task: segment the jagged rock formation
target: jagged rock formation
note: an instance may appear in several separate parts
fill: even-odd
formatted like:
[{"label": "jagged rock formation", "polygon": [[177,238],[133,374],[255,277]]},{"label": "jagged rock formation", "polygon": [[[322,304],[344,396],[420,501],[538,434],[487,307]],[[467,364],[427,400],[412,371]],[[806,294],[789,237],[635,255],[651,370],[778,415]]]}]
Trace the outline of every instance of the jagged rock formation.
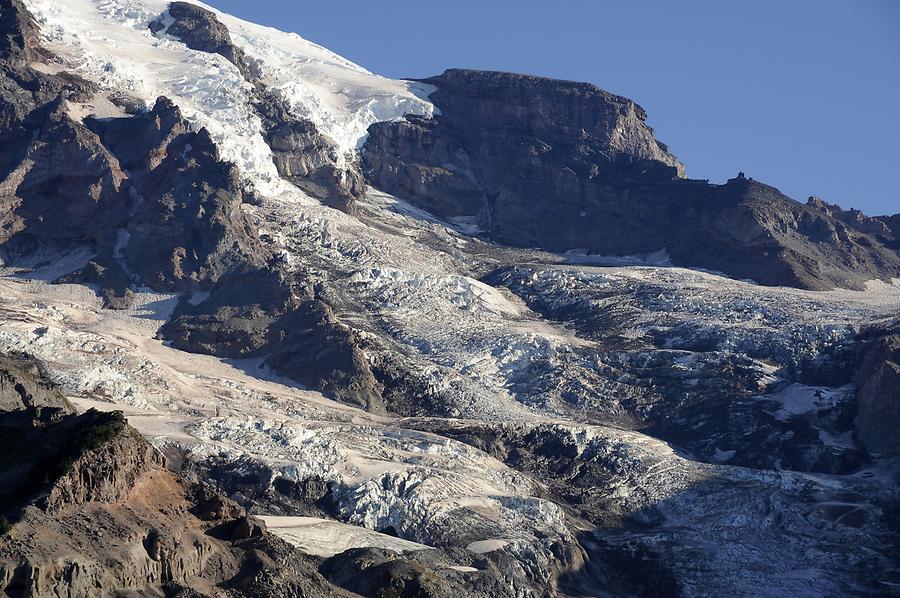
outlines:
[{"label": "jagged rock formation", "polygon": [[363,196],[367,187],[356,157],[341,157],[334,144],[318,131],[313,122],[292,115],[282,100],[257,87],[255,107],[262,119],[267,143],[272,151],[273,159],[279,175],[328,205],[349,213],[355,212],[355,202]]},{"label": "jagged rock formation", "polygon": [[197,305],[182,301],[170,322],[163,327],[161,335],[180,349],[232,358],[266,357],[266,364],[276,371],[329,396],[374,412],[384,412],[381,396],[381,386],[375,378],[360,347],[360,341],[356,333],[337,319],[332,309],[319,295],[314,284],[292,282],[276,268],[272,270],[257,270],[224,278],[213,289],[207,299]]},{"label": "jagged rock formation", "polygon": [[271,147],[274,161],[280,175],[328,205],[351,213],[354,209],[354,202],[364,195],[366,187],[359,165],[352,157],[340,156],[334,143],[321,134],[313,122],[293,115],[284,101],[269,90],[251,61],[240,48],[235,45],[227,28],[213,12],[187,2],[171,2],[167,16],[174,20],[167,28],[162,18],[151,23],[150,28],[153,33],[170,35],[182,41],[191,49],[220,55],[236,66],[246,80],[254,86],[254,105],[262,121],[267,143]]},{"label": "jagged rock formation", "polygon": [[[265,590],[276,596],[335,595],[316,571],[316,565],[264,531],[264,524],[246,516],[243,510],[200,485],[187,485],[166,469],[164,457],[125,423],[121,415],[90,412],[80,416],[70,415],[58,422],[24,431],[24,437],[40,450],[14,451],[18,468],[4,471],[3,510],[10,514],[11,525],[0,538],[0,589],[8,596],[69,595],[73,596],[110,595],[125,591],[170,594],[189,588],[197,595],[212,595],[217,587],[228,588],[236,595],[257,595]],[[16,485],[9,475],[24,472],[25,483]],[[6,414],[0,414],[0,425],[8,435]]]},{"label": "jagged rock formation", "polygon": [[39,43],[39,29],[32,16],[24,7],[21,0],[1,0],[0,5],[0,54],[13,65],[17,66],[46,55]]},{"label": "jagged rock formation", "polygon": [[[313,44],[194,5],[143,0],[0,2],[0,249],[0,353],[27,350],[45,363],[13,353],[0,360],[0,544],[0,584],[8,593],[101,591],[178,595],[564,596],[611,595],[874,595],[896,586],[896,320],[899,287],[875,281],[895,275],[899,216],[872,218],[815,200],[804,206],[743,175],[722,186],[686,179],[682,164],[656,141],[640,106],[589,85],[500,73],[455,70],[421,83],[382,79]],[[773,288],[672,266],[674,261],[765,282],[812,288],[866,285],[866,292]],[[648,254],[638,266],[583,253]],[[375,183],[401,197],[367,191],[360,164]],[[373,121],[362,157],[355,151]]]},{"label": "jagged rock formation", "polygon": [[155,33],[164,33],[179,39],[192,49],[221,55],[237,67],[248,81],[254,77],[254,71],[242,50],[234,45],[228,30],[211,11],[187,2],[170,2],[167,15],[174,21],[166,27],[161,19],[153,22],[148,27]]},{"label": "jagged rock formation", "polygon": [[159,290],[193,290],[214,284],[224,273],[265,264],[266,253],[240,209],[244,196],[237,168],[220,160],[218,151],[205,129],[193,133],[177,107],[167,99],[161,97],[149,113],[119,119],[89,120],[88,124],[117,158],[123,169],[128,172],[133,206],[114,249],[143,284]]},{"label": "jagged rock formation", "polygon": [[102,144],[95,134],[69,116],[67,100],[59,98],[29,114],[34,123],[33,127],[24,126],[19,133],[29,142],[15,158],[2,184],[4,209],[4,240],[8,251],[21,252],[33,251],[42,245],[69,247],[81,242],[87,236],[108,238],[127,214],[127,199],[123,186],[126,177],[116,160]]},{"label": "jagged rock formation", "polygon": [[897,433],[900,428],[900,324],[895,323],[891,328],[876,328],[870,331],[866,338],[859,368],[856,375],[858,413],[855,420],[855,424],[862,442],[870,451],[883,454],[887,456],[896,455],[900,449],[900,438]]},{"label": "jagged rock formation", "polygon": [[74,410],[56,386],[49,382],[40,362],[25,354],[16,355],[0,355],[0,411],[7,414],[22,413],[43,419],[42,414],[45,410],[55,415],[71,414]]},{"label": "jagged rock formation", "polygon": [[892,216],[877,216],[871,217],[856,209],[845,210],[834,204],[830,204],[815,196],[808,198],[807,205],[814,208],[827,215],[839,220],[852,228],[876,238],[884,246],[895,249],[900,248],[900,213]]},{"label": "jagged rock formation", "polygon": [[843,222],[816,209],[800,205],[774,189],[741,176],[722,186],[684,179],[681,164],[656,140],[644,122],[645,114],[636,104],[588,85],[503,73],[451,70],[425,81],[438,87],[429,97],[442,112],[432,120],[416,117],[373,125],[363,153],[365,175],[374,186],[411,200],[439,216],[459,221],[476,221],[488,237],[513,246],[585,251],[607,255],[634,255],[666,250],[675,264],[712,269],[765,284],[808,288],[857,287],[870,278],[889,279],[900,274],[900,257],[892,245],[862,229],[850,229]]}]

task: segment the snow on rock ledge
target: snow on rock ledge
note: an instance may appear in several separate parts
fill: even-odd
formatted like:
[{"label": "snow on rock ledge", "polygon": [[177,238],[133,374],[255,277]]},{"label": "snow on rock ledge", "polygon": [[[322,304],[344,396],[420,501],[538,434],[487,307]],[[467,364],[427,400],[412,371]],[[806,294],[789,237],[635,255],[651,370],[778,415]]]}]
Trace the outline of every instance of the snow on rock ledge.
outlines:
[{"label": "snow on rock ledge", "polygon": [[[149,30],[147,25],[168,10],[167,0],[26,0],[26,4],[39,24],[47,46],[59,56],[65,68],[94,81],[110,92],[127,91],[150,107],[161,94],[176,103],[192,126],[208,128],[224,159],[235,163],[257,192],[271,197],[285,190],[261,131],[261,122],[251,106],[250,87],[236,67],[220,56],[192,50],[167,35],[157,39]],[[364,142],[368,127],[375,122],[394,119],[409,113],[431,116],[435,108],[424,99],[431,90],[430,86],[382,78],[297,35],[247,23],[198,2],[194,3],[213,11],[227,25],[236,44],[244,49],[260,70],[263,80],[285,99],[297,116],[312,120],[323,133],[334,140],[343,155],[353,152]]]}]

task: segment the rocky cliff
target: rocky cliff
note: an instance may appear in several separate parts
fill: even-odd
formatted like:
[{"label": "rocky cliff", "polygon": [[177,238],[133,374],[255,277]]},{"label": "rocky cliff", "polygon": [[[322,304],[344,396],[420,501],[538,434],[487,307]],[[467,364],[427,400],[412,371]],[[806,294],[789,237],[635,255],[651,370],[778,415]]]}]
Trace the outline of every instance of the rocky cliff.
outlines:
[{"label": "rocky cliff", "polygon": [[883,282],[897,274],[898,216],[874,218],[815,199],[803,205],[742,174],[720,186],[687,178],[680,162],[656,139],[639,105],[590,85],[503,73],[455,70],[421,82],[381,78],[311,42],[191,3],[156,0],[0,0],[0,515],[0,587],[10,594],[485,596],[702,595],[880,595],[897,586],[896,325],[900,286]]},{"label": "rocky cliff", "polygon": [[808,288],[857,287],[870,278],[889,279],[900,274],[900,257],[890,238],[791,200],[773,188],[740,176],[723,186],[685,179],[683,165],[654,137],[643,110],[632,102],[589,85],[506,73],[452,70],[426,81],[438,88],[429,97],[441,111],[434,119],[415,117],[373,125],[363,155],[365,174],[372,184],[454,222],[476,222],[487,237],[510,245],[611,255],[646,254],[666,250],[675,264],[712,269],[765,284]]},{"label": "rocky cliff", "polygon": [[267,82],[244,51],[233,43],[229,30],[213,12],[188,2],[171,2],[166,16],[173,21],[167,25],[163,17],[150,23],[150,29],[156,34],[170,35],[182,41],[191,49],[220,55],[236,66],[246,80],[253,86],[254,106],[261,119],[267,143],[271,148],[275,165],[280,175],[329,205],[350,212],[354,211],[354,203],[365,193],[365,183],[355,158],[341,155],[333,142],[320,132],[313,122],[293,114],[284,99],[270,90]]},{"label": "rocky cliff", "polygon": [[856,376],[858,411],[855,422],[862,442],[871,451],[888,456],[896,455],[900,450],[900,438],[896,432],[900,427],[900,323],[895,323],[892,327],[874,328],[865,336],[860,366]]}]

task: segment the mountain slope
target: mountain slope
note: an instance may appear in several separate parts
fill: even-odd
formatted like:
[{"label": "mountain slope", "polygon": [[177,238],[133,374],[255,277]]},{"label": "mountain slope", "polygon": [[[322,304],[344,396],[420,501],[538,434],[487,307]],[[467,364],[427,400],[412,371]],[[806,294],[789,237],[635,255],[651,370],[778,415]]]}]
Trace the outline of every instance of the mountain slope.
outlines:
[{"label": "mountain slope", "polygon": [[366,175],[376,187],[409,200],[445,219],[476,222],[487,237],[506,244],[562,251],[578,250],[605,255],[632,255],[666,251],[676,265],[711,269],[764,284],[816,289],[857,288],[873,277],[887,280],[900,275],[900,255],[890,240],[850,221],[793,201],[771,187],[739,177],[722,186],[684,179],[684,167],[653,136],[640,106],[589,85],[506,73],[451,70],[425,81],[438,88],[429,97],[441,112],[432,119],[412,117],[373,125],[363,155]]},{"label": "mountain slope", "polygon": [[[69,425],[118,410],[166,459],[132,434],[128,445],[152,456],[150,487],[184,506],[195,482],[274,524],[266,546],[247,545],[268,571],[336,592],[503,596],[686,595],[879,595],[899,583],[896,538],[897,489],[895,343],[900,287],[890,281],[897,247],[892,218],[872,219],[815,201],[803,206],[743,176],[719,186],[684,178],[683,166],[654,138],[638,105],[588,85],[506,74],[456,70],[421,83],[380,78],[299,37],[245,23],[200,4],[152,0],[0,0],[3,31],[0,170],[0,352],[40,358],[42,371],[83,414],[58,427],[51,409],[35,434],[63,442]],[[259,594],[267,585],[229,586],[245,547],[209,538],[207,523],[126,493],[88,507],[98,518],[75,526],[34,511],[25,530],[56,529],[53,542],[27,545],[33,563],[56,562],[52,543],[83,553],[81,539],[123,508],[133,508],[123,538],[152,570],[129,528],[162,525],[192,530],[223,564],[203,573],[202,593]],[[132,587],[133,561],[112,553],[108,586]],[[105,475],[103,461],[87,459],[80,470],[89,478]],[[68,571],[52,565],[54,583],[66,587]],[[44,398],[69,413],[59,391]],[[64,510],[76,508],[77,492],[59,501]],[[43,397],[43,386],[27,383],[24,394]],[[138,577],[159,591],[156,574]],[[731,275],[680,268],[673,261]]]}]

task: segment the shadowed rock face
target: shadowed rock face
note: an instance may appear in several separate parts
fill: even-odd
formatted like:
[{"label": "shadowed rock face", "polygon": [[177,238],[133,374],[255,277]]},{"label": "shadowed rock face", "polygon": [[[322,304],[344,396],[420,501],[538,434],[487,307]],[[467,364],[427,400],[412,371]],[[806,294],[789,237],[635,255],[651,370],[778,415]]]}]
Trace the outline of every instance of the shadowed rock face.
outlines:
[{"label": "shadowed rock face", "polygon": [[850,227],[873,237],[884,246],[895,250],[900,249],[900,213],[892,216],[879,216],[871,217],[856,209],[843,210],[840,206],[828,203],[817,197],[809,197],[807,205],[842,222]]},{"label": "shadowed rock face", "polygon": [[684,176],[684,166],[669,152],[667,147],[654,138],[653,129],[646,125],[646,111],[629,99],[606,92],[593,85],[510,73],[452,69],[425,81],[438,87],[430,98],[441,108],[442,114],[455,130],[480,135],[503,133],[505,129],[518,129],[518,133],[529,135],[553,146],[572,145],[562,151],[573,152],[595,151],[611,162],[619,155],[629,160],[656,160],[674,168],[678,176]]},{"label": "shadowed rock face", "polygon": [[355,331],[340,323],[329,305],[319,297],[311,285],[303,285],[280,274],[276,268],[246,272],[225,277],[214,287],[208,299],[196,306],[182,302],[169,322],[160,330],[160,335],[182,350],[231,358],[266,357],[266,364],[277,372],[333,398],[375,412],[385,412],[381,394],[382,388],[370,369]]},{"label": "shadowed rock face", "polygon": [[30,134],[30,143],[20,152],[12,151],[5,156],[14,165],[0,184],[0,200],[4,205],[2,220],[4,230],[0,239],[11,253],[29,251],[43,245],[64,247],[79,242],[87,236],[97,239],[105,238],[127,215],[128,201],[123,186],[126,176],[115,157],[104,147],[97,135],[69,116],[67,102],[61,98],[31,112],[22,129],[23,134]]},{"label": "shadowed rock face", "polygon": [[856,376],[858,412],[855,423],[861,441],[870,451],[890,456],[900,453],[900,438],[897,433],[900,428],[900,322],[896,322],[890,329],[879,329],[866,342],[862,353],[861,364]]},{"label": "shadowed rock face", "polygon": [[124,260],[144,284],[160,290],[192,290],[215,283],[224,273],[264,263],[267,255],[241,211],[244,195],[237,169],[233,164],[220,161],[217,149],[205,129],[192,132],[178,109],[166,98],[160,98],[150,113],[133,117],[89,122],[129,174],[132,187],[132,206],[126,227],[127,237],[119,249]]},{"label": "shadowed rock face", "polygon": [[[4,458],[0,466],[0,513],[4,516],[0,542],[0,593],[11,596],[77,595],[111,595],[129,591],[142,595],[174,595],[191,588],[195,595],[216,595],[228,587],[233,595],[316,596],[345,595],[331,587],[316,570],[317,564],[268,533],[263,523],[247,515],[243,509],[201,483],[188,483],[167,469],[165,458],[133,429],[129,427],[120,412],[75,414],[35,360],[23,355],[0,355],[0,428]],[[58,417],[26,420],[21,405],[27,405],[33,417],[37,404],[60,406]],[[8,384],[24,390],[20,406],[8,404]]]},{"label": "shadowed rock face", "polygon": [[256,263],[265,256],[239,210],[244,196],[236,167],[220,160],[217,149],[206,131],[193,132],[174,104],[162,98],[151,112],[133,117],[103,120],[74,118],[71,104],[88,100],[97,92],[96,87],[67,74],[49,75],[19,63],[26,59],[47,58],[35,45],[37,34],[35,22],[18,1],[3,5],[0,33],[7,42],[0,53],[0,115],[3,121],[0,150],[0,244],[7,257],[25,256],[46,248],[69,250],[78,245],[88,246],[98,254],[93,264],[66,280],[99,284],[107,306],[124,307],[129,303],[128,288],[133,281],[162,290],[186,290],[213,283],[224,272]]},{"label": "shadowed rock face", "polygon": [[161,20],[154,21],[150,25],[150,30],[156,33],[165,29],[165,33],[179,39],[192,49],[221,55],[235,65],[248,80],[254,77],[253,70],[246,58],[244,52],[233,44],[230,34],[226,26],[220,22],[214,13],[206,9],[187,2],[171,2],[169,6],[168,14],[175,21],[166,29]]},{"label": "shadowed rock face", "polygon": [[882,234],[856,221],[848,223],[812,206],[802,206],[775,189],[740,176],[722,187],[683,178],[683,167],[653,136],[640,106],[589,85],[503,73],[452,70],[426,81],[438,87],[430,97],[442,113],[433,119],[414,117],[373,125],[363,153],[364,173],[374,186],[410,200],[441,217],[475,219],[486,235],[505,244],[563,251],[575,249],[609,255],[625,255],[667,250],[674,264],[712,269],[765,284],[820,289],[836,286],[857,287],[866,279],[896,277],[900,271],[900,257],[893,246],[894,234]]},{"label": "shadowed rock face", "polygon": [[[23,52],[40,49],[29,41],[38,37],[34,21],[19,3],[5,5],[1,23],[8,42],[1,57],[0,116],[7,123],[0,135],[0,247],[7,258],[26,258],[46,249],[68,251],[83,245],[97,253],[91,261],[59,282],[95,284],[106,308],[125,309],[131,305],[135,286],[146,286],[159,291],[189,292],[214,289],[214,301],[188,314],[170,328],[172,340],[184,349],[231,357],[267,354],[274,369],[334,397],[376,411],[383,411],[380,390],[352,331],[339,323],[328,303],[301,289],[296,300],[291,294],[292,283],[283,278],[241,208],[246,194],[236,166],[222,161],[207,130],[194,131],[173,102],[161,97],[150,111],[119,118],[75,118],[71,103],[89,100],[97,89],[67,74],[49,75],[18,63],[43,55]],[[365,190],[361,175],[339,169],[335,148],[308,122],[293,118],[282,102],[257,83],[254,94],[283,174],[305,188],[314,189],[325,202],[350,211],[354,198]],[[219,53],[237,64],[243,64],[243,54],[233,47],[227,30],[210,11],[177,2],[172,8],[174,34],[185,37],[191,47]],[[273,294],[252,302],[242,284],[251,284],[250,290],[273,289]]]},{"label": "shadowed rock face", "polygon": [[349,156],[342,162],[335,144],[319,132],[315,124],[311,121],[294,116],[283,100],[274,96],[265,86],[260,84],[256,88],[254,95],[254,106],[262,119],[265,138],[272,151],[273,160],[280,176],[302,189],[309,195],[330,206],[348,213],[355,213],[355,202],[364,196],[367,187],[358,160]]},{"label": "shadowed rock face", "polygon": [[9,414],[19,413],[40,419],[43,411],[48,409],[48,414],[55,413],[61,415],[75,413],[73,408],[55,385],[50,382],[41,363],[29,356],[22,354],[0,355],[0,413]]},{"label": "shadowed rock face", "polygon": [[20,0],[0,0],[0,57],[13,63],[20,64],[32,60],[36,57],[47,55],[39,46],[39,28]]}]

